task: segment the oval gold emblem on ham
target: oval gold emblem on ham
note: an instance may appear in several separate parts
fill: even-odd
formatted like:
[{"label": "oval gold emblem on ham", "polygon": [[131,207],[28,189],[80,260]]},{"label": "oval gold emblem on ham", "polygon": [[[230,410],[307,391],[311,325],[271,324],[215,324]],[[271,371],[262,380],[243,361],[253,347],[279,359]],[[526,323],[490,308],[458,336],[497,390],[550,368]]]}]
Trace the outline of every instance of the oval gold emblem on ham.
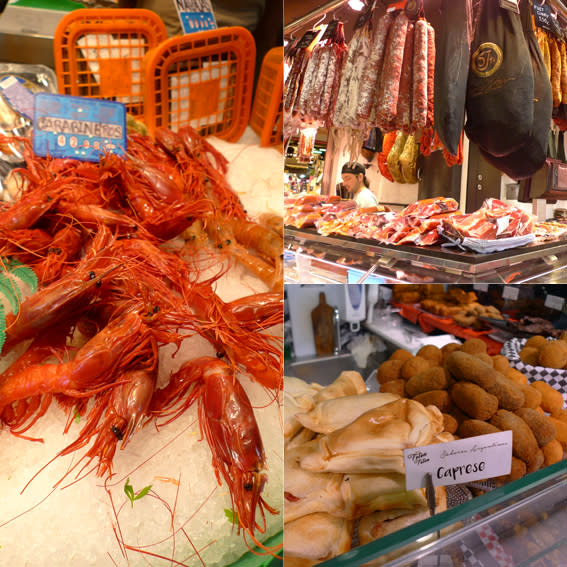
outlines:
[{"label": "oval gold emblem on ham", "polygon": [[494,74],[501,66],[503,59],[503,54],[501,49],[496,43],[487,42],[480,45],[474,53],[472,59],[472,66],[474,73],[481,77],[488,77]]}]

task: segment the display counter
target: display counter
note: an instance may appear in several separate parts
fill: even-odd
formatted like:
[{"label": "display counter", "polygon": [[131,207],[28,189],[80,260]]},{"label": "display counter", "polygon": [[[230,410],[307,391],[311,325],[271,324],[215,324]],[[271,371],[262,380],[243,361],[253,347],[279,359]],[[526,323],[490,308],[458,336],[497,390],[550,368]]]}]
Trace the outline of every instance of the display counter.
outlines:
[{"label": "display counter", "polygon": [[286,255],[286,282],[291,283],[355,283],[363,280],[369,283],[492,283],[567,283],[567,243],[561,240],[542,243],[535,242],[525,246],[496,253],[482,254],[440,246],[420,247],[408,245],[394,246],[346,236],[321,236],[313,229],[298,229],[286,227],[284,232]]},{"label": "display counter", "polygon": [[321,567],[335,567],[364,565],[405,566],[441,566],[446,567],[503,565],[521,567],[536,566],[541,567],[563,565],[567,541],[561,529],[567,520],[566,490],[567,486],[567,461],[562,461],[479,497],[364,546],[357,547],[342,555],[320,564]]}]

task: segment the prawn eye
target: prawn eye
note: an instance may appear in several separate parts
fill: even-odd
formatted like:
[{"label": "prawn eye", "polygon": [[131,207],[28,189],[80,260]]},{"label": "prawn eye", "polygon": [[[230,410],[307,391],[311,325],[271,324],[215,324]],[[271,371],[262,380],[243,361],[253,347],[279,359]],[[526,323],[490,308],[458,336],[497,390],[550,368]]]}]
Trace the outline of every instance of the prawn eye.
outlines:
[{"label": "prawn eye", "polygon": [[153,307],[153,313],[158,313],[160,311],[160,307],[157,305]]},{"label": "prawn eye", "polygon": [[90,271],[88,275],[90,280],[94,279],[96,276],[96,275],[94,271]]},{"label": "prawn eye", "polygon": [[227,246],[231,244],[231,240],[229,239],[227,239],[225,243],[226,243]]},{"label": "prawn eye", "polygon": [[216,355],[217,359],[218,357],[219,359],[224,357],[224,353],[222,352],[217,352]]},{"label": "prawn eye", "polygon": [[117,427],[116,426],[112,426],[111,429],[112,432],[116,437],[119,441],[123,440],[123,434],[121,430]]},{"label": "prawn eye", "polygon": [[222,249],[223,246],[222,243],[220,243],[216,246],[220,249]]},{"label": "prawn eye", "polygon": [[245,483],[244,486],[243,486],[246,491],[251,491],[253,488],[253,483],[248,482],[250,483]]}]

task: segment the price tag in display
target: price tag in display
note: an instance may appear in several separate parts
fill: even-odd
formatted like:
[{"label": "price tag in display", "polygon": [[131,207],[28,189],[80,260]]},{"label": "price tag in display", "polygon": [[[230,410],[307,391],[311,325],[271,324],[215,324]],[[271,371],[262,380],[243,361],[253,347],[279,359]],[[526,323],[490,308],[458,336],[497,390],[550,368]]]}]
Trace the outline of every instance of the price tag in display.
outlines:
[{"label": "price tag in display", "polygon": [[296,50],[297,49],[304,49],[310,46],[313,41],[318,34],[319,33],[311,30],[305,33],[302,37],[297,44]]},{"label": "price tag in display", "polygon": [[550,295],[548,294],[545,299],[544,306],[558,311],[562,311],[564,306],[565,302],[564,298],[558,296]]},{"label": "price tag in display", "polygon": [[123,156],[127,151],[126,131],[126,107],[121,103],[103,100],[46,93],[39,93],[34,96],[35,106],[33,132],[33,149],[35,154],[44,157],[70,158],[88,161],[97,162],[103,153],[108,152]]},{"label": "price tag in display", "polygon": [[216,29],[217,27],[212,6],[210,0],[174,0],[184,33],[187,34],[207,30]]},{"label": "price tag in display", "polygon": [[488,284],[474,284],[473,287],[474,290],[482,292],[488,292]]},{"label": "price tag in display", "polygon": [[404,450],[404,459],[406,474],[406,491],[426,487],[426,474],[432,474],[433,486],[442,486],[460,484],[509,474],[511,470],[512,450],[512,430],[498,433],[490,434],[449,442],[408,449]]},{"label": "price tag in display", "polygon": [[28,119],[33,121],[34,109],[34,95],[26,86],[26,81],[22,78],[10,75],[0,79],[0,91],[2,95],[11,107]]},{"label": "price tag in display", "polygon": [[332,38],[339,23],[339,21],[337,20],[332,20],[327,26],[320,40],[321,42],[329,39]]},{"label": "price tag in display", "polygon": [[519,288],[510,286],[504,286],[503,292],[502,295],[504,299],[517,300],[519,296]]},{"label": "price tag in display", "polygon": [[[349,269],[347,272],[347,283],[352,284],[359,283],[360,279],[365,275],[365,272],[357,270],[353,270]],[[365,284],[385,284],[386,282],[383,277],[373,275],[369,275],[363,282]]]}]

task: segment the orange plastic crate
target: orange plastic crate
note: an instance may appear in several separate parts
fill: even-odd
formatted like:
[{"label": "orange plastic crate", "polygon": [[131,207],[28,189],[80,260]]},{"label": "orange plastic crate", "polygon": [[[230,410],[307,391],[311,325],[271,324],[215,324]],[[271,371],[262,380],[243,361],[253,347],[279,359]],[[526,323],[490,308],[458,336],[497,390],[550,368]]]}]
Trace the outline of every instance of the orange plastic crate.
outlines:
[{"label": "orange plastic crate", "polygon": [[59,92],[63,94],[113,100],[124,103],[130,113],[140,117],[144,115],[143,62],[145,54],[152,48],[167,39],[166,28],[159,16],[150,10],[140,9],[79,9],[68,14],[61,20],[56,29],[54,41],[54,56]]},{"label": "orange plastic crate", "polygon": [[276,47],[268,51],[263,60],[256,89],[250,122],[250,126],[260,137],[260,146],[270,146],[282,144],[283,136],[283,47]]},{"label": "orange plastic crate", "polygon": [[252,95],[256,48],[252,35],[243,27],[227,27],[170,38],[148,53],[145,60],[146,124],[151,132],[157,127],[164,126],[176,131],[182,126],[191,125],[203,135],[213,135],[231,142],[237,142],[248,124]]}]

